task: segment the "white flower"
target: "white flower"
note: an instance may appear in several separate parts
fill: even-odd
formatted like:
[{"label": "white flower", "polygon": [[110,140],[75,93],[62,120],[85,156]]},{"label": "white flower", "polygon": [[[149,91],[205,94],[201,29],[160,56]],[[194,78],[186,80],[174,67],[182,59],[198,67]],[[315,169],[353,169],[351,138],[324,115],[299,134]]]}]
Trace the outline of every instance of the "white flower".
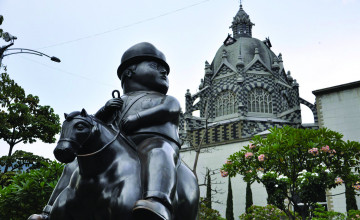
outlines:
[{"label": "white flower", "polygon": [[307,171],[305,169],[303,170],[302,171],[298,173],[300,175],[306,173]]},{"label": "white flower", "polygon": [[288,177],[281,174],[281,176],[280,174],[277,178],[277,180],[285,179],[288,179]]},{"label": "white flower", "polygon": [[326,174],[327,173],[330,173],[330,170],[329,169],[325,169]]}]

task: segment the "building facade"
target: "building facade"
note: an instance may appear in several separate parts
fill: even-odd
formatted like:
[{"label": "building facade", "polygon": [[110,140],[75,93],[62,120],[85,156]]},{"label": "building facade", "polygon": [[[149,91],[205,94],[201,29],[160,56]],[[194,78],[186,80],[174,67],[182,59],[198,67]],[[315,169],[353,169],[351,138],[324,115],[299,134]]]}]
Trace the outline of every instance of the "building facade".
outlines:
[{"label": "building facade", "polygon": [[[200,144],[206,123],[208,127],[208,131],[203,140],[204,145],[209,146],[237,142],[244,139],[250,138],[254,135],[265,131],[274,126],[280,127],[287,125],[301,128],[301,115],[300,104],[305,104],[313,111],[315,124],[317,119],[316,106],[299,97],[299,85],[291,75],[290,71],[286,71],[281,54],[276,55],[271,49],[272,45],[268,38],[262,41],[252,37],[252,23],[249,16],[240,5],[240,9],[234,17],[230,27],[233,33],[227,36],[215,55],[211,63],[205,62],[205,71],[204,76],[199,86],[199,92],[192,94],[188,90],[185,96],[186,100],[185,111],[181,118],[180,133],[182,138],[189,140],[196,145]],[[194,111],[200,111],[200,118],[193,115]]]},{"label": "building facade", "polygon": [[[197,166],[197,173],[200,183],[205,183],[205,175],[207,168],[217,173],[220,167],[224,164],[228,156],[239,151],[245,146],[249,144],[249,140],[255,135],[267,133],[269,128],[276,126],[281,127],[287,125],[295,127],[302,127],[300,104],[303,104],[310,108],[314,116],[314,124],[305,126],[317,128],[317,115],[316,106],[299,97],[299,85],[289,71],[285,69],[284,62],[281,54],[276,55],[271,49],[272,45],[269,39],[260,40],[252,36],[252,29],[254,25],[241,5],[231,24],[232,35],[227,35],[215,55],[211,63],[205,61],[204,75],[199,86],[199,91],[192,95],[189,90],[185,93],[186,104],[185,109],[180,118],[180,135],[184,143],[180,154],[182,161],[192,168],[196,157],[195,147],[201,145],[202,150],[199,156]],[[225,216],[228,178],[221,178],[220,174],[212,177],[214,193],[213,208],[219,210],[222,216]],[[245,200],[246,184],[240,175],[231,179],[232,185],[235,218],[245,211]],[[262,185],[255,183],[251,186],[253,193],[253,200],[255,205],[266,205],[267,194],[265,189]],[[201,196],[205,197],[206,187],[201,187]],[[195,116],[194,112],[199,112],[199,116]]]},{"label": "building facade", "polygon": [[[344,135],[343,139],[345,140],[360,142],[360,81],[358,81],[313,91],[313,93],[316,97],[316,102],[320,128],[327,128],[331,130],[336,131]],[[342,193],[346,190],[344,186],[340,186],[330,190],[327,193],[327,204],[329,209],[339,212],[346,212],[345,195]],[[357,204],[360,208],[360,196],[356,196]],[[329,196],[331,195],[337,195],[335,196]]]}]

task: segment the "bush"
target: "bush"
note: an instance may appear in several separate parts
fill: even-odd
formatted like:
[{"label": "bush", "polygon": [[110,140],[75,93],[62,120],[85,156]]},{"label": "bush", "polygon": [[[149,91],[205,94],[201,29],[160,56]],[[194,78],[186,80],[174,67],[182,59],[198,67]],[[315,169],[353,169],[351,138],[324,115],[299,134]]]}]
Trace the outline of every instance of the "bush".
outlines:
[{"label": "bush", "polygon": [[46,204],[62,173],[64,166],[63,165],[54,161],[37,170],[33,170],[15,175],[8,186],[2,188],[0,192],[0,219],[19,220],[27,219],[32,213],[40,213]]},{"label": "bush", "polygon": [[200,198],[201,202],[200,200],[199,218],[199,220],[227,220],[223,218],[222,218],[220,214],[217,210],[209,208],[206,205],[206,201],[205,203],[204,198]]},{"label": "bush", "polygon": [[257,206],[253,205],[247,210],[248,212],[243,214],[240,216],[239,217],[240,220],[254,220],[252,219],[261,220],[272,220],[287,219],[287,215],[282,211],[275,206],[273,205],[268,205],[263,207],[261,206]]},{"label": "bush", "polygon": [[331,211],[326,211],[324,206],[320,205],[321,204],[316,204],[316,206],[313,212],[313,220],[344,220],[346,219],[344,214],[342,213]]},{"label": "bush", "polygon": [[360,219],[360,210],[349,210],[347,219],[351,220]]}]

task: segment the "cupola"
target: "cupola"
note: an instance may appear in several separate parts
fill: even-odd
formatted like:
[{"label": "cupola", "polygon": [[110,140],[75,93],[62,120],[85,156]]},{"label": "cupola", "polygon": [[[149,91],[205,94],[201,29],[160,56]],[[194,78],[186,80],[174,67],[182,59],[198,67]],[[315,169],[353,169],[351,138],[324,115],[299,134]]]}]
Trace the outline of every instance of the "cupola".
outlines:
[{"label": "cupola", "polygon": [[236,15],[233,19],[232,25],[229,27],[233,30],[233,34],[234,38],[245,37],[252,37],[252,26],[254,25],[251,21],[248,14],[243,10],[242,4],[240,4],[240,8]]}]

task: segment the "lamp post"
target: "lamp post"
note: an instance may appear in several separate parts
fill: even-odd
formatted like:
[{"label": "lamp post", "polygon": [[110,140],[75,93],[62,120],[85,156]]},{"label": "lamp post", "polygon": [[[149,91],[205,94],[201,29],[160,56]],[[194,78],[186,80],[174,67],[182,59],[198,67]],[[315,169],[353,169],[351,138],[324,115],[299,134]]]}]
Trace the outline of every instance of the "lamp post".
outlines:
[{"label": "lamp post", "polygon": [[[31,54],[40,56],[44,56],[49,58],[52,60],[50,61],[58,62],[58,63],[62,61],[58,58],[54,56],[50,56],[41,52],[34,50],[23,48],[8,48],[10,47],[14,44],[14,40],[15,40],[18,38],[12,35],[7,32],[5,32],[2,37],[7,42],[11,41],[11,43],[7,45],[0,47],[0,68],[2,64],[2,59],[7,56],[22,53]],[[9,52],[7,53],[4,52]]]}]

